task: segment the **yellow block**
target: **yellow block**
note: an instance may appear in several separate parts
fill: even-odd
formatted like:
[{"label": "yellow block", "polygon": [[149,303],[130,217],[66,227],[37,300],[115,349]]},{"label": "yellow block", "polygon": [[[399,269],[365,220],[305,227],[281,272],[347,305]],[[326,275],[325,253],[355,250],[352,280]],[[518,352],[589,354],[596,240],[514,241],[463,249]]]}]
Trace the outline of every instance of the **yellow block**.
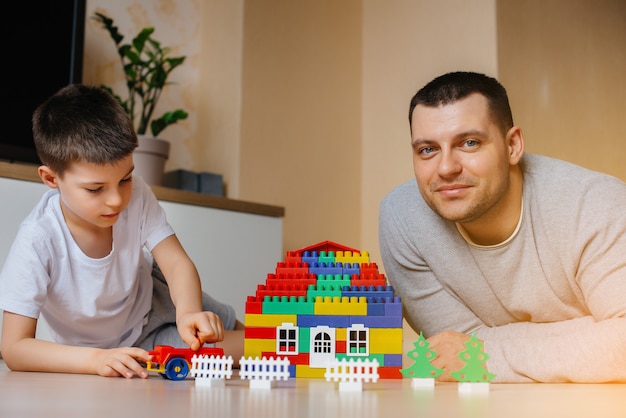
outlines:
[{"label": "yellow block", "polygon": [[367,315],[367,302],[365,297],[341,297],[319,296],[315,298],[314,307],[314,315],[346,315],[363,316]]},{"label": "yellow block", "polygon": [[360,252],[362,253],[347,251],[338,251],[335,258],[335,262],[350,263],[356,263],[361,264],[365,263],[369,264],[370,260],[369,253],[366,251]]},{"label": "yellow block", "polygon": [[255,339],[249,338],[244,340],[244,357],[250,357],[255,358],[257,357],[262,358],[262,353],[267,352],[276,352],[276,340],[272,339]]},{"label": "yellow block", "polygon": [[402,335],[402,328],[369,328],[370,338],[369,352],[372,354],[403,354]]},{"label": "yellow block", "polygon": [[336,328],[335,331],[335,337],[336,341],[346,341],[347,339],[347,329],[345,328]]},{"label": "yellow block", "polygon": [[282,325],[284,323],[291,323],[295,325],[297,322],[297,314],[244,314],[244,322],[245,326],[257,327],[274,327]]},{"label": "yellow block", "polygon": [[296,378],[325,378],[325,374],[326,370],[325,368],[312,368],[306,365],[296,365]]}]

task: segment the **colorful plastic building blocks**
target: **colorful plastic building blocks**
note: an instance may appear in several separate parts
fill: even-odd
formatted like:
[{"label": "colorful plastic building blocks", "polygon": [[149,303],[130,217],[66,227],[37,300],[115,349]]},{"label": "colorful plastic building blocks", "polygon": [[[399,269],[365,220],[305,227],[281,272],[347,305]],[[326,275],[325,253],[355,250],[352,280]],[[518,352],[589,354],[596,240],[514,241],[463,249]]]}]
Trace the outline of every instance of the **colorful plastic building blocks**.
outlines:
[{"label": "colorful plastic building blocks", "polygon": [[248,296],[245,307],[244,357],[270,358],[283,357],[289,360],[290,376],[324,378],[325,367],[329,361],[347,359],[375,360],[379,364],[378,371],[381,378],[402,378],[402,303],[375,264],[370,261],[368,253],[329,241],[326,241],[294,251],[288,251],[284,261],[277,262],[275,271],[268,274],[265,283],[259,284],[254,295]]},{"label": "colorful plastic building blocks", "polygon": [[222,348],[206,347],[202,347],[198,350],[194,351],[188,348],[177,348],[170,346],[163,346],[157,345],[153,350],[148,352],[153,358],[147,363],[147,370],[158,373],[163,377],[172,380],[184,380],[188,375],[190,370],[192,359],[194,355],[215,356],[224,356],[224,352]]}]

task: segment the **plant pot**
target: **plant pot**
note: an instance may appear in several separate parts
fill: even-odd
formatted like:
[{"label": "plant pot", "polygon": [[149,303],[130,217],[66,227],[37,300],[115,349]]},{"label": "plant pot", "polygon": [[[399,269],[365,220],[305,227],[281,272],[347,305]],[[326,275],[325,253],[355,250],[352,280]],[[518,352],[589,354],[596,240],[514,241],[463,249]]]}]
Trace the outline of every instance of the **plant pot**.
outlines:
[{"label": "plant pot", "polygon": [[170,143],[162,139],[144,135],[138,135],[138,145],[133,154],[134,168],[134,175],[142,177],[145,182],[152,185],[161,185],[166,161],[169,157]]}]

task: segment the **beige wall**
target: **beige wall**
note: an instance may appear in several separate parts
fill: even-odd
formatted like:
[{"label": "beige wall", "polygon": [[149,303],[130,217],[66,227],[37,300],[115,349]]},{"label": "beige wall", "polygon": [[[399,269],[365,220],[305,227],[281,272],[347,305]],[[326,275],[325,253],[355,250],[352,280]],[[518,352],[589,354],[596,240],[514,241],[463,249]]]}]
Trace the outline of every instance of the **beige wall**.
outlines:
[{"label": "beige wall", "polygon": [[410,99],[421,86],[441,73],[457,70],[473,70],[497,76],[495,0],[446,0],[440,1],[418,0],[364,0],[363,77],[362,129],[363,166],[361,182],[362,194],[362,241],[361,248],[369,250],[374,260],[382,267],[378,247],[378,211],[380,200],[396,185],[413,177],[412,159],[408,121],[408,107]]},{"label": "beige wall", "polygon": [[244,52],[240,190],[242,198],[286,206],[284,245],[286,249],[297,249],[325,240],[329,240],[360,248],[361,197],[361,31],[362,9],[360,0],[311,0],[303,1],[281,0],[246,1],[244,16]]},{"label": "beige wall", "polygon": [[612,174],[626,181],[626,125],[624,121],[626,114],[626,0],[529,0],[522,2],[498,0],[498,50],[500,78],[508,89],[516,123],[522,127],[525,137],[527,151],[549,155]]},{"label": "beige wall", "polygon": [[[412,177],[407,112],[409,99],[419,87],[440,73],[459,69],[480,71],[499,77],[509,91],[517,122],[524,128],[528,151],[553,155],[626,178],[626,164],[621,164],[626,127],[621,123],[626,95],[624,84],[626,12],[624,0],[530,0],[522,2],[507,0],[161,0],[147,3],[139,0],[88,0],[88,15],[99,9],[115,17],[123,33],[134,34],[141,26],[155,25],[158,39],[189,59],[176,75],[163,107],[182,106],[191,112],[190,120],[166,131],[175,149],[167,169],[180,167],[222,173],[227,183],[229,197],[286,206],[284,236],[285,251],[328,239],[371,252],[373,260],[380,263],[377,235],[378,204],[393,186]],[[110,39],[94,22],[88,22],[85,59],[86,81],[111,83],[119,64]]]},{"label": "beige wall", "polygon": [[185,63],[171,74],[170,79],[174,84],[165,89],[157,109],[156,114],[182,107],[189,112],[189,118],[163,131],[162,136],[171,142],[171,154],[166,166],[166,170],[181,168],[198,171],[207,171],[222,174],[227,182],[229,196],[238,197],[239,161],[243,20],[243,0],[162,0],[149,2],[138,0],[87,0],[84,66],[84,82],[97,85],[104,84],[111,86],[120,96],[127,97],[121,67],[114,44],[109,35],[99,24],[90,18],[96,11],[105,14],[112,18],[125,38],[124,43],[129,42],[144,27],[155,27],[154,38],[171,49],[171,56],[183,55],[187,57]]}]

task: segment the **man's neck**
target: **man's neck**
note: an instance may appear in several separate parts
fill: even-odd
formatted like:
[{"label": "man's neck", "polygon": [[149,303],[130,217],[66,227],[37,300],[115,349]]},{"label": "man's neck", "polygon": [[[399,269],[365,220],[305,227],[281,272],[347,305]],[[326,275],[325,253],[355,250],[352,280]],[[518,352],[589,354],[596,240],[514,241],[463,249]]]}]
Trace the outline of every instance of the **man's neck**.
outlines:
[{"label": "man's neck", "polygon": [[523,178],[521,170],[519,166],[515,166],[511,171],[509,189],[497,208],[493,209],[490,213],[485,215],[478,220],[457,225],[465,239],[476,245],[485,246],[491,246],[500,244],[506,241],[515,233],[521,220],[522,208],[522,200]]}]

